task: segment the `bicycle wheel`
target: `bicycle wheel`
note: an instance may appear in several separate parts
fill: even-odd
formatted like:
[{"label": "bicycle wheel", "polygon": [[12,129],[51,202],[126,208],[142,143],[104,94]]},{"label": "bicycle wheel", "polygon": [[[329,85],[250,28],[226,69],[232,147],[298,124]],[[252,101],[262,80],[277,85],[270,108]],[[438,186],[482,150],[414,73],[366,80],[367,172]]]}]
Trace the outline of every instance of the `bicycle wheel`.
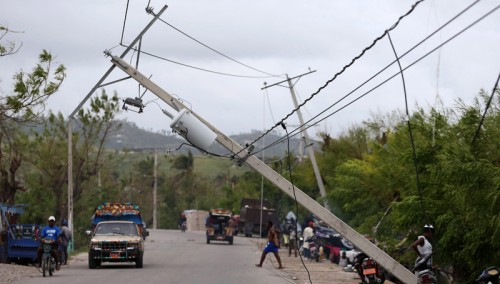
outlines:
[{"label": "bicycle wheel", "polygon": [[48,268],[47,266],[48,264],[46,258],[44,258],[46,257],[42,258],[42,263],[41,268],[42,266],[42,271],[43,277],[46,277],[46,272]]}]

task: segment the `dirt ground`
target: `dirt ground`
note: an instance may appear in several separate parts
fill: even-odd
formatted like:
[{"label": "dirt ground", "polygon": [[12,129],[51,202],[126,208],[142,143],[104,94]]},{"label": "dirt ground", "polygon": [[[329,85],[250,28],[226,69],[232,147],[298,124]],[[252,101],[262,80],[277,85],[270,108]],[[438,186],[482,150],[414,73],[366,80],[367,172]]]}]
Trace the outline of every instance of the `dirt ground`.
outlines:
[{"label": "dirt ground", "polygon": [[[0,284],[5,284],[24,279],[25,278],[37,277],[41,277],[41,272],[37,268],[32,265],[24,265],[10,264],[0,263]],[[79,253],[81,254],[71,256],[68,260],[68,266],[78,262],[86,261],[86,253]]]},{"label": "dirt ground", "polygon": [[[262,268],[267,269],[274,270],[278,276],[288,279],[290,283],[298,283],[302,284],[306,283],[321,284],[341,283],[352,284],[357,284],[361,282],[359,277],[356,272],[346,272],[339,266],[327,260],[323,260],[319,262],[311,261],[305,259],[301,260],[300,256],[295,257],[292,252],[292,256],[288,256],[288,249],[283,248],[278,251],[285,269],[277,269],[278,264],[274,255],[272,254],[268,254]],[[257,239],[252,240],[256,243],[257,249],[256,254],[261,254],[264,243]],[[385,283],[391,283],[386,281]]]}]

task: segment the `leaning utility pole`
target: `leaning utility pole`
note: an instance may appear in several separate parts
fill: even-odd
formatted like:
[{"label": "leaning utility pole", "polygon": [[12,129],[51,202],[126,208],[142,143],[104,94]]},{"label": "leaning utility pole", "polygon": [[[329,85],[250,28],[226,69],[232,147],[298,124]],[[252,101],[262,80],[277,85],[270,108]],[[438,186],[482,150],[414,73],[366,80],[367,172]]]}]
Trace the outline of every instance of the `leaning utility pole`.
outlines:
[{"label": "leaning utility pole", "polygon": [[[354,244],[358,248],[372,258],[390,273],[402,281],[409,284],[417,284],[416,276],[406,268],[392,258],[385,252],[372,243],[336,216],[275,171],[255,156],[251,154],[240,145],[217,129],[208,122],[188,108],[184,103],[171,95],[153,82],[151,80],[121,58],[108,53],[111,58],[112,63],[133,78],[144,87],[161,99],[173,109],[180,113],[185,114],[188,109],[191,117],[197,118],[197,123],[201,123],[211,131],[215,136],[215,140],[232,153],[242,162],[244,162],[264,176],[292,198],[296,198],[297,202],[331,226],[339,233]],[[195,132],[190,134],[201,134]]]},{"label": "leaning utility pole", "polygon": [[[311,162],[321,196],[323,200],[324,207],[328,210],[330,209],[328,202],[326,199],[326,192],[324,184],[321,175],[320,171],[315,158],[314,147],[309,147],[310,141],[305,125],[302,114],[300,110],[293,86],[291,80],[297,78],[310,74],[317,71],[314,70],[297,76],[290,79],[286,74],[287,79],[283,81],[261,88],[262,90],[270,87],[278,85],[286,81],[290,90],[293,102],[299,119],[301,134],[305,142]],[[302,155],[302,149],[299,154]],[[301,160],[302,157],[298,158]]]}]

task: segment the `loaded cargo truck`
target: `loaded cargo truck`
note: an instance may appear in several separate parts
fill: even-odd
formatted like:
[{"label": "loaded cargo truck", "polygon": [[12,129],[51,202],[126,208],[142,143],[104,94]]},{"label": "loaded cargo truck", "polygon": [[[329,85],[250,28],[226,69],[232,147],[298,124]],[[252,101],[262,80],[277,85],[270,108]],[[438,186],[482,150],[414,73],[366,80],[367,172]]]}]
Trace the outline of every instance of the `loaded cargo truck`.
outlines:
[{"label": "loaded cargo truck", "polygon": [[96,207],[94,214],[91,218],[92,222],[92,232],[98,223],[104,221],[129,221],[133,222],[139,226],[140,233],[145,239],[148,234],[145,223],[143,221],[141,215],[140,208],[138,205],[130,203],[120,203],[106,202]]},{"label": "loaded cargo truck", "polygon": [[240,215],[238,225],[238,231],[244,234],[245,236],[250,237],[254,234],[259,234],[261,231],[263,236],[267,235],[266,228],[267,222],[270,221],[277,225],[278,221],[276,210],[272,207],[270,202],[264,200],[262,203],[262,225],[261,222],[261,200],[257,199],[243,198],[240,203]]},{"label": "loaded cargo truck", "polygon": [[140,214],[140,209],[138,205],[127,203],[103,203],[97,207],[92,218],[92,229],[86,232],[92,238],[89,242],[88,263],[89,268],[93,269],[105,262],[135,262],[137,268],[143,268],[144,240],[149,234],[146,230]]}]

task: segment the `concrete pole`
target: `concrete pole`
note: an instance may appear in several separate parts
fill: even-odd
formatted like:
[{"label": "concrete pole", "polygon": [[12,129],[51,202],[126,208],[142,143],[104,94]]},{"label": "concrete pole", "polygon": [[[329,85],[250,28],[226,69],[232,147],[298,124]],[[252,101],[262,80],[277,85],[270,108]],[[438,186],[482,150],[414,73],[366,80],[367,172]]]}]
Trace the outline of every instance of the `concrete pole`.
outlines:
[{"label": "concrete pole", "polygon": [[[68,120],[68,194],[67,192],[68,200],[67,204],[68,214],[68,228],[73,232],[73,181],[73,170],[72,147],[72,120],[70,117]],[[72,251],[73,247],[72,243],[73,244],[75,240],[76,234],[74,234],[73,239],[70,243],[69,247],[69,251]]]},{"label": "concrete pole", "polygon": [[[385,252],[372,243],[336,216],[283,177],[255,156],[250,154],[239,144],[210,124],[210,123],[194,112],[191,112],[194,116],[209,128],[217,135],[216,140],[220,144],[225,148],[235,154],[235,158],[245,159],[245,163],[261,174],[267,179],[278,187],[292,198],[296,198],[297,202],[313,213],[364,252],[401,281],[408,284],[417,284],[417,279],[415,275],[402,265],[396,261]],[[188,107],[164,90],[144,75],[122,59],[116,56],[112,56],[111,62],[128,74],[163,101],[175,110],[185,109]]]},{"label": "concrete pole", "polygon": [[153,229],[157,229],[157,149],[155,149],[154,156],[154,180],[153,199]]},{"label": "concrete pole", "polygon": [[[287,80],[295,108],[297,109],[297,114],[299,119],[301,132],[304,138],[305,142],[313,168],[317,183],[319,188],[320,194],[323,199],[323,203],[325,208],[330,211],[329,205],[326,199],[326,191],[322,180],[320,171],[316,161],[313,147],[309,146],[310,140],[306,130],[303,118],[301,112],[299,107],[298,109],[298,104],[294,90],[291,80],[287,74]],[[299,152],[302,154],[302,151]]]}]

